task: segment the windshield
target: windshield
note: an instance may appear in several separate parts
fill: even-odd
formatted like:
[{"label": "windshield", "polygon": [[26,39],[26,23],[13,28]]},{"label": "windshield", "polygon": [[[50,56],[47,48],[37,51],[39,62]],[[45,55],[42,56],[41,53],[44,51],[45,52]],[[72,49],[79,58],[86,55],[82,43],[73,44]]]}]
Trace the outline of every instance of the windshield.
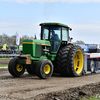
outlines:
[{"label": "windshield", "polygon": [[61,28],[59,27],[50,27],[50,39],[53,40],[61,40]]},{"label": "windshield", "polygon": [[[54,26],[48,27],[47,26],[43,28],[43,32],[42,39],[46,39],[49,40],[47,39],[56,40],[61,40],[61,28],[59,27],[54,27],[56,26],[52,27]],[[50,32],[50,37],[49,35]],[[50,31],[49,32],[49,30],[50,30]]]}]

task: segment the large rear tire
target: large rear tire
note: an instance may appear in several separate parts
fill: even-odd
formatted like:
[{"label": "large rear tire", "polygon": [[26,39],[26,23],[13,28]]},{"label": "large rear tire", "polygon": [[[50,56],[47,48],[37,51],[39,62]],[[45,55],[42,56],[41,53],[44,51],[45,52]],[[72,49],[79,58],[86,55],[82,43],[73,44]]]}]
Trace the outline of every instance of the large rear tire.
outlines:
[{"label": "large rear tire", "polygon": [[67,46],[66,46],[62,48],[61,49],[58,53],[57,58],[57,67],[58,73],[62,76],[73,76],[78,77],[76,76],[81,76],[83,72],[84,59],[83,52],[82,48],[79,46],[75,46],[69,45]]},{"label": "large rear tire", "polygon": [[33,65],[34,66],[30,65],[27,65],[27,72],[30,74],[35,74],[35,66]]},{"label": "large rear tire", "polygon": [[11,59],[8,65],[8,70],[11,75],[15,77],[19,77],[23,75],[25,71],[25,66],[23,64],[19,64],[18,61],[18,57]]},{"label": "large rear tire", "polygon": [[53,65],[51,61],[46,59],[41,59],[43,60],[38,61],[35,68],[35,72],[38,77],[43,79],[47,79],[47,78],[51,77],[51,76],[53,72]]},{"label": "large rear tire", "polygon": [[70,76],[75,76],[76,77],[81,76],[83,72],[84,60],[83,51],[81,47],[79,46],[74,46],[71,50],[69,54],[68,61],[68,68],[70,72]]},{"label": "large rear tire", "polygon": [[69,73],[68,63],[68,59],[70,51],[73,46],[74,45],[67,45],[69,46],[62,47],[59,51],[57,57],[57,64],[56,68],[58,72],[61,76],[69,76],[70,72]]}]

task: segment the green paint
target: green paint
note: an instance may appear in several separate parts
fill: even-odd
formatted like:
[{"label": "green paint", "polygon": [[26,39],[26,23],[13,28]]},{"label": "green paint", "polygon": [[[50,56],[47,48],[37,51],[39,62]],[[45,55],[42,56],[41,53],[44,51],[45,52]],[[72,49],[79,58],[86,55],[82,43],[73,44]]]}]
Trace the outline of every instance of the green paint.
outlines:
[{"label": "green paint", "polygon": [[[29,54],[33,57],[39,57],[41,56],[41,53],[40,56],[38,55],[39,51],[42,53],[41,50],[42,52],[42,46],[40,45],[46,46],[51,46],[51,45],[50,41],[42,40],[23,40],[23,54]],[[39,47],[40,46],[40,49]],[[38,47],[38,48],[37,49],[37,47]],[[38,53],[37,54],[37,52],[38,52]]]},{"label": "green paint", "polygon": [[51,46],[50,41],[42,40],[23,40],[23,44],[36,44],[40,45]]},{"label": "green paint", "polygon": [[30,60],[38,61],[42,59],[49,59],[45,56],[40,56],[42,57],[38,58],[31,57]]},{"label": "green paint", "polygon": [[30,60],[37,61],[41,60],[42,59],[48,59],[52,61],[56,61],[55,60],[56,55],[52,54],[52,55],[47,56],[49,57],[43,56],[42,56],[39,58],[30,57]]},{"label": "green paint", "polygon": [[67,25],[60,23],[54,22],[50,22],[52,23],[42,23],[39,25],[52,25],[53,27],[53,25],[65,27],[69,28],[68,25]]}]

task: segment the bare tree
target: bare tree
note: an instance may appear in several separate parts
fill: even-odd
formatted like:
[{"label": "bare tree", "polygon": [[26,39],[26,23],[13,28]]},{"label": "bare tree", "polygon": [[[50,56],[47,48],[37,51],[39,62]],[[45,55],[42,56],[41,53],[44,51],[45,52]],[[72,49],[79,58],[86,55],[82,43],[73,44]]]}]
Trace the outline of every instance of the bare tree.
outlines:
[{"label": "bare tree", "polygon": [[33,39],[37,39],[37,38],[35,33],[35,38]]},{"label": "bare tree", "polygon": [[74,41],[74,44],[85,44],[85,42],[81,40],[79,41],[78,39],[75,43]]},{"label": "bare tree", "polygon": [[24,39],[29,39],[29,36],[25,35],[21,37]]},{"label": "bare tree", "polygon": [[30,39],[34,39],[34,37],[32,36],[30,36]]},{"label": "bare tree", "polygon": [[13,39],[11,41],[13,45],[16,45],[16,34],[11,37]]},{"label": "bare tree", "polygon": [[[16,34],[15,34],[11,36],[8,35],[4,33],[1,35],[0,36],[0,45],[2,45],[6,43],[9,45],[16,45]],[[23,35],[25,36],[20,37],[20,44],[22,44],[23,40],[26,39],[36,39],[36,35],[35,34],[35,38],[32,36],[29,37],[28,35]]]},{"label": "bare tree", "polygon": [[3,41],[2,39],[2,44],[6,43],[8,38],[6,37],[8,37],[4,32],[2,35]]},{"label": "bare tree", "polygon": [[2,35],[0,35],[0,45],[2,45]]}]

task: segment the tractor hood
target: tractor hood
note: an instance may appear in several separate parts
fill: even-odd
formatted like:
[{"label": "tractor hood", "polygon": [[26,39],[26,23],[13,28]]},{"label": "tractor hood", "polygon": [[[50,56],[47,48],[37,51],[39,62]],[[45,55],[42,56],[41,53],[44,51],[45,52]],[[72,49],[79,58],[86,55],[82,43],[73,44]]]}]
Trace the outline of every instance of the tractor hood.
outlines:
[{"label": "tractor hood", "polygon": [[45,46],[51,46],[51,45],[50,41],[44,40],[23,40],[23,54],[29,54],[34,57],[41,57],[42,55],[42,47]]},{"label": "tractor hood", "polygon": [[51,45],[50,41],[44,40],[23,40],[23,44],[35,44],[42,45],[51,46]]}]

